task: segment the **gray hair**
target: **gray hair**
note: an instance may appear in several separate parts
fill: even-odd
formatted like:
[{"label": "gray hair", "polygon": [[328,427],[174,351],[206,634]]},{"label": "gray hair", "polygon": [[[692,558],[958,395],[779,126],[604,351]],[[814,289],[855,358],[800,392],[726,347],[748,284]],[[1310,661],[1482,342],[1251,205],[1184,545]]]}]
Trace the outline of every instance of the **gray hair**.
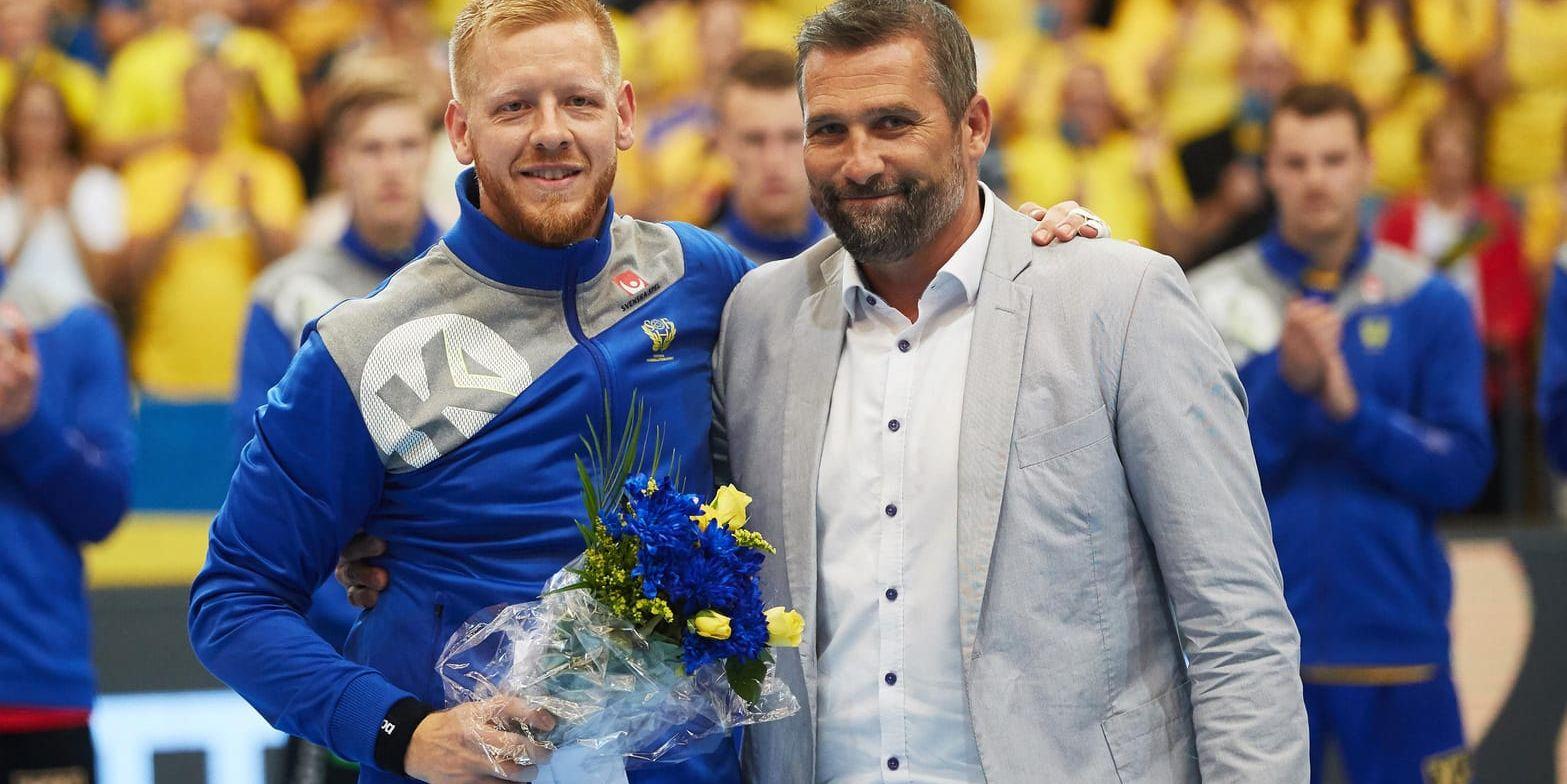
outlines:
[{"label": "gray hair", "polygon": [[977,91],[977,67],[974,47],[969,32],[951,9],[935,0],[837,0],[806,20],[797,33],[796,83],[804,103],[803,65],[809,54],[817,49],[840,52],[860,51],[908,36],[918,38],[928,50],[931,82],[936,85],[949,118],[956,122],[963,116]]}]

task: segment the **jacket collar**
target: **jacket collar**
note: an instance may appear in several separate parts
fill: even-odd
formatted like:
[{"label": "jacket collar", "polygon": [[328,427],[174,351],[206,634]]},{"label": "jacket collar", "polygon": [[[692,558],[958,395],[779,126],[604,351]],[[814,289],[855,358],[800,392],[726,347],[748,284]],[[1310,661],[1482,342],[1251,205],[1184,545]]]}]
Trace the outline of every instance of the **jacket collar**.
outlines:
[{"label": "jacket collar", "polygon": [[441,238],[440,230],[431,217],[426,213],[417,232],[407,247],[396,251],[387,252],[374,248],[357,230],[351,223],[339,241],[340,246],[357,260],[378,271],[387,274],[395,272],[408,262],[420,256]]},{"label": "jacket collar", "polygon": [[1365,230],[1360,232],[1348,263],[1340,273],[1315,268],[1312,258],[1305,252],[1288,244],[1275,225],[1260,241],[1261,254],[1268,265],[1279,275],[1307,296],[1331,299],[1345,281],[1351,280],[1364,269],[1371,255],[1372,243]]},{"label": "jacket collar", "polygon": [[611,252],[610,230],[614,217],[614,201],[609,199],[597,236],[562,247],[545,247],[520,240],[508,234],[482,213],[478,205],[478,185],[475,170],[471,166],[458,176],[456,189],[461,212],[456,223],[443,237],[445,245],[462,262],[481,275],[504,285],[543,290],[558,290],[590,280],[603,268]]}]

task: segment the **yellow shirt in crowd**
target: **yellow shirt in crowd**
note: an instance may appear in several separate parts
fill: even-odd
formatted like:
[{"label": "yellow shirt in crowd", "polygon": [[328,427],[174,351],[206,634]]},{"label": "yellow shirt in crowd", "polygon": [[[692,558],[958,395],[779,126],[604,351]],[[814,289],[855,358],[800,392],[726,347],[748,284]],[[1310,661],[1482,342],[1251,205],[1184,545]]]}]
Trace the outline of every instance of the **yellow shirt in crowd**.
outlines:
[{"label": "yellow shirt in crowd", "polygon": [[100,94],[100,81],[92,68],[52,48],[45,48],[36,53],[26,65],[0,56],[0,109],[8,106],[17,86],[25,79],[34,78],[50,83],[60,92],[73,122],[80,128],[91,128],[97,111]]},{"label": "yellow shirt in crowd", "polygon": [[1538,184],[1530,188],[1525,195],[1523,215],[1523,241],[1527,261],[1538,270],[1548,270],[1559,253],[1567,253],[1567,185],[1552,181]]},{"label": "yellow shirt in crowd", "polygon": [[1028,135],[1057,133],[1064,80],[1075,62],[1087,60],[1101,66],[1110,84],[1112,96],[1122,107],[1138,95],[1136,81],[1142,77],[1139,68],[1127,66],[1127,59],[1114,57],[1113,39],[1106,32],[1087,30],[1070,40],[1061,43],[1031,25],[997,40],[991,51],[990,64],[981,75],[980,92],[989,99],[998,132],[1009,140]]},{"label": "yellow shirt in crowd", "polygon": [[[1140,126],[1151,119],[1174,144],[1179,145],[1214,132],[1230,121],[1240,97],[1240,88],[1235,76],[1236,63],[1245,43],[1245,25],[1232,6],[1222,0],[1197,0],[1189,22],[1183,23],[1180,9],[1174,0],[1122,0],[1116,7],[1113,28],[1119,50],[1138,65],[1137,91],[1125,107]],[[1147,75],[1159,56],[1172,46],[1178,47],[1168,70],[1164,96],[1153,96],[1148,87]]]},{"label": "yellow shirt in crowd", "polygon": [[[114,59],[108,72],[106,87],[107,98],[98,126],[98,139],[108,143],[128,143],[178,131],[182,125],[184,75],[201,57],[201,45],[191,31],[174,27],[161,27],[130,42]],[[275,117],[286,123],[303,119],[303,101],[293,58],[287,47],[271,34],[255,28],[232,27],[217,49],[217,55],[232,67],[253,73],[260,98]],[[258,141],[261,121],[255,95],[237,95],[228,135],[235,140]]]},{"label": "yellow shirt in crowd", "polygon": [[1461,72],[1470,68],[1490,52],[1496,37],[1497,0],[1420,0],[1411,4],[1415,31],[1424,50],[1446,69],[1453,72]]},{"label": "yellow shirt in crowd", "polygon": [[1503,43],[1507,70],[1515,91],[1495,107],[1491,119],[1488,158],[1493,182],[1506,189],[1519,190],[1551,180],[1563,165],[1564,127],[1567,123],[1567,2],[1536,0],[1512,0]]},{"label": "yellow shirt in crowd", "polygon": [[[1004,150],[1009,197],[1014,201],[1031,200],[1045,205],[1070,198],[1089,206],[1111,226],[1118,239],[1134,239],[1151,248],[1154,242],[1155,205],[1137,170],[1139,141],[1131,133],[1117,132],[1093,148],[1073,148],[1056,136],[1036,136],[1018,140]],[[1178,221],[1190,220],[1195,208],[1175,153],[1167,151],[1154,168],[1154,183],[1159,199],[1172,218]]]},{"label": "yellow shirt in crowd", "polygon": [[[281,153],[250,144],[231,142],[199,168],[197,159],[181,147],[167,146],[134,157],[123,170],[127,231],[132,238],[154,236],[178,220],[181,227],[145,289],[135,316],[130,348],[135,379],[152,395],[179,399],[221,399],[231,395],[252,279],[266,260],[262,260],[241,216],[240,176],[249,175],[257,219],[271,227],[291,232],[303,210],[303,187],[293,163]],[[194,177],[192,203],[181,213],[181,199]]]}]

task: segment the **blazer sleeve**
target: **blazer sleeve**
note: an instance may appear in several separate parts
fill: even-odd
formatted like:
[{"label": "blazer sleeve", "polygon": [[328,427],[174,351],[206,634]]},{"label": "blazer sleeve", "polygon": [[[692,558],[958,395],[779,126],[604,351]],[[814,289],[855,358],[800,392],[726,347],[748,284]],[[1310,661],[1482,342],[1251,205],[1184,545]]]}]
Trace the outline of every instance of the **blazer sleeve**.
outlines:
[{"label": "blazer sleeve", "polygon": [[1153,545],[1187,658],[1200,771],[1204,782],[1306,782],[1309,777],[1307,725],[1299,677],[1299,635],[1283,598],[1282,582],[1248,431],[1245,394],[1221,339],[1201,311],[1175,261],[1159,256],[1145,268],[1128,316],[1116,394],[1116,436],[1131,495]]}]

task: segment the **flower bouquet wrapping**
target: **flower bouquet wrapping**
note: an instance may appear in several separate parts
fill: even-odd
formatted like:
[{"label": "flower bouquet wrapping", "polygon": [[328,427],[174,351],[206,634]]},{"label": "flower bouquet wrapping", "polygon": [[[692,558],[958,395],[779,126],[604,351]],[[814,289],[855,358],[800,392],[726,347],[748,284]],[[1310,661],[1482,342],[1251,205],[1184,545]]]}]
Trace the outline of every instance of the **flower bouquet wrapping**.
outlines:
[{"label": "flower bouquet wrapping", "polygon": [[[573,781],[614,778],[616,772],[655,762],[674,762],[710,751],[739,726],[783,718],[799,710],[797,700],[774,672],[772,647],[797,646],[804,621],[796,611],[764,607],[758,573],[773,548],[760,534],[745,528],[749,497],[732,486],[720,489],[710,503],[680,490],[678,480],[659,473],[659,444],[652,446],[652,466],[640,465],[647,453],[638,449],[644,412],[635,405],[618,446],[602,442],[589,426],[588,459],[576,462],[587,519],[577,524],[587,548],[547,582],[540,600],[485,610],[454,634],[437,662],[449,704],[515,697],[554,715],[554,729],[532,733],[536,742],[574,760]],[[485,747],[492,761],[520,761],[518,749]]]}]

